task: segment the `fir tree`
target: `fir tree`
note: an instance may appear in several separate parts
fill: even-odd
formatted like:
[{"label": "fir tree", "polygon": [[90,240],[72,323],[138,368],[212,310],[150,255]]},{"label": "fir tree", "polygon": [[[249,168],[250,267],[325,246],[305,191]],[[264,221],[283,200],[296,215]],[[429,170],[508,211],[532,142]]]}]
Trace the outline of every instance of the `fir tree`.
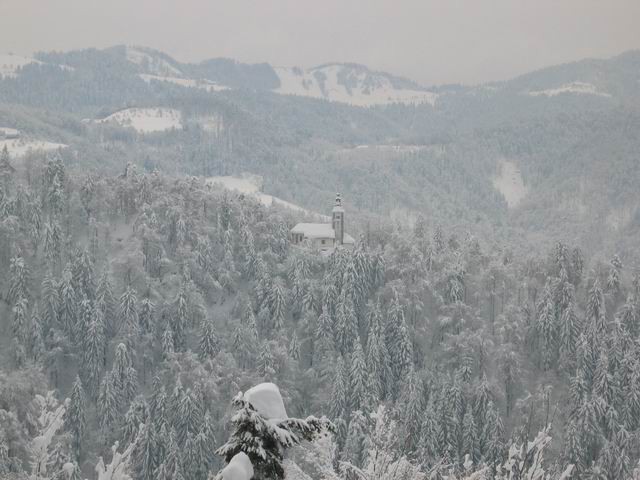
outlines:
[{"label": "fir tree", "polygon": [[65,425],[67,430],[71,432],[73,439],[73,445],[76,456],[80,457],[82,450],[83,441],[86,427],[86,402],[84,390],[79,376],[77,376],[72,388],[69,404],[65,414]]},{"label": "fir tree", "polygon": [[215,333],[215,326],[212,318],[208,318],[202,321],[199,345],[199,350],[198,354],[201,361],[210,360],[216,357],[220,350],[219,341]]}]

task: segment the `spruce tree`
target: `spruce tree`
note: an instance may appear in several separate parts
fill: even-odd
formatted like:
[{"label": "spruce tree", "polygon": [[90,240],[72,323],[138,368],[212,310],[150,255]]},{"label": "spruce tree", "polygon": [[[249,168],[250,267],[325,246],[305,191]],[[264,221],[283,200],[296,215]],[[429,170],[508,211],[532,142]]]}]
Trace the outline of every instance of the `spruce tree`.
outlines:
[{"label": "spruce tree", "polygon": [[86,426],[86,402],[84,390],[79,376],[77,376],[72,388],[69,404],[65,414],[65,428],[71,433],[73,440],[73,446],[75,453],[78,458],[81,456],[83,442]]},{"label": "spruce tree", "polygon": [[198,354],[201,361],[207,360],[211,360],[216,357],[220,350],[220,343],[215,332],[215,326],[212,318],[205,318],[202,323],[201,328]]}]

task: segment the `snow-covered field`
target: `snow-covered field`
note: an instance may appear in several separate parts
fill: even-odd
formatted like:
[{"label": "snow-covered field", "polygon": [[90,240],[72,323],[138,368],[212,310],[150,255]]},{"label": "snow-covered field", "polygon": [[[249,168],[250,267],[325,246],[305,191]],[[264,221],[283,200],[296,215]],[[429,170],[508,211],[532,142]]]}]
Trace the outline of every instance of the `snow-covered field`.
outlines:
[{"label": "snow-covered field", "polygon": [[126,127],[131,127],[140,133],[156,132],[182,128],[182,116],[180,111],[174,109],[164,108],[129,108],[119,111],[103,119],[94,121],[97,123],[111,123]]},{"label": "snow-covered field", "polygon": [[321,67],[305,70],[298,68],[278,67],[274,68],[280,80],[280,87],[274,92],[282,94],[312,97],[359,106],[385,105],[395,103],[415,104],[424,103],[433,105],[437,98],[437,94],[427,91],[394,88],[389,79],[381,75],[375,77],[375,81],[371,81],[373,73],[369,72],[356,73],[356,87],[348,89],[338,81],[339,76],[346,67],[342,65],[328,65]]},{"label": "snow-covered field", "polygon": [[498,176],[493,178],[493,185],[504,197],[510,209],[517,206],[526,195],[528,190],[524,184],[520,170],[516,163],[504,159],[500,163]]},{"label": "snow-covered field", "polygon": [[573,94],[583,94],[600,96],[605,97],[612,97],[609,93],[598,91],[595,85],[589,83],[576,81],[562,85],[556,88],[550,89],[532,91],[526,92],[530,96],[544,96],[551,97],[566,93]]},{"label": "snow-covered field", "polygon": [[21,157],[30,152],[43,151],[49,151],[67,147],[67,145],[63,144],[40,140],[36,140],[21,138],[16,139],[10,139],[0,140],[0,152],[6,146],[10,156],[13,158]]},{"label": "snow-covered field", "polygon": [[217,92],[227,90],[230,88],[205,79],[199,80],[183,78],[144,74],[140,74],[139,77],[147,83],[151,83],[151,81],[158,81],[171,83],[185,87],[196,88],[205,90],[209,92]]},{"label": "snow-covered field", "polygon": [[308,210],[300,206],[273,196],[261,192],[262,184],[262,177],[255,175],[247,175],[242,177],[228,176],[215,176],[207,178],[207,183],[219,185],[224,188],[253,196],[265,206],[270,207],[274,205],[278,205],[296,211],[309,215],[313,215],[321,217],[326,221],[329,217]]}]

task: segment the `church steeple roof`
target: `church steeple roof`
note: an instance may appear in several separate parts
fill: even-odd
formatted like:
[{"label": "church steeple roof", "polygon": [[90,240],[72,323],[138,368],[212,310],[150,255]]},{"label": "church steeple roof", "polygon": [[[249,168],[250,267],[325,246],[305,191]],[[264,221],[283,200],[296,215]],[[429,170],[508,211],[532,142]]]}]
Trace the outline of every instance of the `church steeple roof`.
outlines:
[{"label": "church steeple roof", "polygon": [[341,194],[338,192],[336,195],[334,207],[332,211],[335,212],[344,212],[344,208],[342,207],[342,203]]}]

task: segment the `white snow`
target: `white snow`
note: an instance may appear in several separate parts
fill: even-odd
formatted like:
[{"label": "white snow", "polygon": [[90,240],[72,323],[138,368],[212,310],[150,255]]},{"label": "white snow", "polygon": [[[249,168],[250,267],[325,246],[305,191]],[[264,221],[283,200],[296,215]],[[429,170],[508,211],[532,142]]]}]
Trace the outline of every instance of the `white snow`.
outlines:
[{"label": "white snow", "polygon": [[313,239],[322,238],[326,238],[335,239],[335,232],[331,224],[325,223],[298,223],[292,228],[291,232],[294,233],[303,234],[307,238]]},{"label": "white snow", "polygon": [[9,53],[10,54],[0,54],[0,78],[5,77],[15,78],[18,74],[18,70],[23,67],[30,64],[49,65],[53,65],[63,70],[67,70],[71,71],[75,69],[69,66],[63,65],[46,64],[36,59],[30,57],[26,57]]},{"label": "white snow", "polygon": [[126,57],[129,62],[136,64],[155,74],[160,75],[181,76],[182,72],[171,64],[171,63],[157,56],[152,55],[140,49],[133,47],[126,47]]},{"label": "white snow", "polygon": [[233,457],[229,463],[220,473],[223,480],[250,480],[253,476],[254,472],[252,464],[248,456],[243,452],[239,452]]},{"label": "white snow", "polygon": [[67,403],[60,405],[54,395],[54,391],[49,391],[46,397],[37,394],[34,402],[40,411],[38,419],[39,434],[31,441],[30,447],[32,472],[43,477],[46,473],[46,467],[49,460],[49,454],[48,450],[53,438],[64,423],[64,416]]},{"label": "white snow", "polygon": [[267,382],[259,384],[251,388],[244,393],[244,399],[248,402],[266,419],[280,421],[288,418],[284,405],[283,400],[278,388],[275,384]]},{"label": "white snow", "polygon": [[95,123],[113,123],[125,127],[133,127],[136,131],[144,133],[163,131],[182,128],[182,116],[180,111],[168,108],[128,108],[119,111],[103,119],[96,120]]},{"label": "white snow", "polygon": [[204,79],[194,79],[165,76],[146,74],[140,74],[139,77],[146,82],[150,83],[153,81],[158,81],[171,83],[186,87],[202,89],[211,92],[216,92],[228,90],[228,86],[223,85]]},{"label": "white snow", "polygon": [[257,175],[245,175],[241,177],[229,176],[215,176],[206,178],[207,183],[213,185],[219,185],[227,189],[254,196],[257,200],[265,206],[270,207],[275,205],[279,205],[298,212],[308,215],[316,215],[323,219],[328,219],[329,217],[315,213],[300,206],[283,200],[279,198],[261,192],[262,184],[262,178]]},{"label": "white snow", "polygon": [[586,82],[574,81],[576,82],[567,83],[555,88],[542,90],[530,91],[526,92],[530,96],[544,96],[551,97],[563,94],[585,94],[606,97],[612,97],[609,93],[598,91],[595,85]]},{"label": "white snow", "polygon": [[502,160],[499,164],[499,172],[498,176],[493,178],[493,185],[504,197],[509,207],[512,208],[518,205],[528,192],[527,188],[524,184],[520,169],[514,161]]},{"label": "white snow", "polygon": [[20,138],[16,139],[8,139],[0,140],[0,152],[4,149],[5,145],[7,147],[9,154],[12,158],[16,158],[24,156],[30,152],[44,152],[67,147],[69,145],[41,140],[28,139],[24,138]]},{"label": "white snow", "polygon": [[[365,80],[375,74],[368,72],[355,73],[357,80],[357,86],[349,90],[338,82],[338,75],[343,69],[351,67],[341,65],[328,65],[311,69],[280,67],[274,68],[280,80],[280,87],[274,91],[281,94],[303,96],[350,104],[360,106],[385,105],[395,103],[414,104],[425,103],[434,105],[438,95],[433,92],[428,91],[394,88],[389,79],[381,75],[375,77],[375,85],[366,85]],[[326,77],[323,84],[318,80],[316,74]]]},{"label": "white snow", "polygon": [[29,64],[41,64],[42,62],[32,58],[18,55],[10,54],[0,54],[0,77],[15,77],[17,74],[19,69]]},{"label": "white snow", "polygon": [[19,130],[12,128],[4,127],[0,127],[0,135],[1,135],[5,137],[18,137],[20,134]]}]

